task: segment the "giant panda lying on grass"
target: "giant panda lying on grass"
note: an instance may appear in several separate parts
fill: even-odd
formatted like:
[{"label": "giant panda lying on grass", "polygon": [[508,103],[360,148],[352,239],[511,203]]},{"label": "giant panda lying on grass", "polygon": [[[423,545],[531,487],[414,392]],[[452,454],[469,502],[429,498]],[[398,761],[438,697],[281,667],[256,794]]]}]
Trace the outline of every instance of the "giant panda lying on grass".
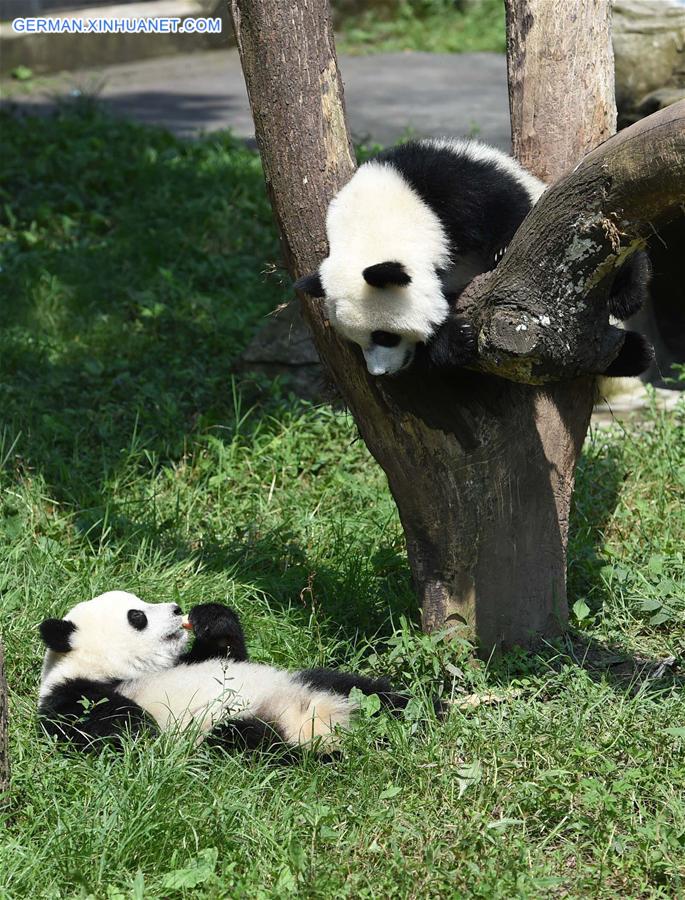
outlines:
[{"label": "giant panda lying on grass", "polygon": [[[362,164],[330,203],[326,223],[329,253],[317,272],[299,279],[294,286],[314,297],[323,297],[332,327],[360,347],[371,375],[392,375],[410,366],[442,372],[470,365],[477,357],[477,336],[470,325],[454,312],[455,300],[474,277],[496,267],[520,224],[547,187],[502,151],[473,140],[429,139],[399,145]],[[651,269],[646,253],[637,251],[615,272],[609,298],[609,312],[617,322],[636,314],[646,298]],[[654,355],[650,344],[640,333],[627,331],[622,349],[604,374],[608,376],[636,376],[648,368]]]},{"label": "giant panda lying on grass", "polygon": [[[321,668],[290,672],[267,665],[249,662],[241,625],[234,611],[218,603],[196,605],[185,618],[176,603],[148,604],[129,592],[111,591],[74,607],[63,619],[45,619],[39,629],[47,648],[41,675],[39,714],[48,733],[87,751],[107,739],[119,742],[126,733],[136,735],[150,726],[150,717],[162,731],[195,727],[199,737],[219,746],[251,750],[308,746],[328,752],[337,745],[336,726],[347,727],[356,705],[348,696],[353,688],[378,696],[385,707],[396,710],[406,707],[407,698],[393,691],[386,681]],[[196,637],[188,650],[189,629]]]}]

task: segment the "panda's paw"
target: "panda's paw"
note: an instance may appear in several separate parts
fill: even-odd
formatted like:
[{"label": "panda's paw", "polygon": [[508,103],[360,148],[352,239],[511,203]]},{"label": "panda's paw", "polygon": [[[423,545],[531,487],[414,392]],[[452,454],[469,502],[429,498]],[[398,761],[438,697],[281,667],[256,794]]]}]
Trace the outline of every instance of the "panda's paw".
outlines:
[{"label": "panda's paw", "polygon": [[625,334],[624,344],[617,357],[604,372],[604,376],[615,377],[634,377],[640,375],[648,369],[654,361],[654,350],[647,338],[638,332],[628,330]]},{"label": "panda's paw", "polygon": [[462,367],[472,362],[477,357],[477,333],[471,324],[464,319],[457,317],[450,317],[447,321],[438,331],[433,339],[428,343],[427,347],[430,367],[436,369],[453,369]]},{"label": "panda's paw", "polygon": [[477,333],[474,327],[470,323],[463,319],[458,318],[454,320],[458,337],[457,341],[458,351],[463,357],[463,364],[473,361],[477,355],[477,350],[478,346],[477,339]]},{"label": "panda's paw", "polygon": [[218,603],[205,603],[197,606],[190,610],[188,619],[195,636],[195,648],[202,647],[207,655],[230,655],[233,659],[242,660],[247,658],[243,633],[239,618],[229,607]]}]

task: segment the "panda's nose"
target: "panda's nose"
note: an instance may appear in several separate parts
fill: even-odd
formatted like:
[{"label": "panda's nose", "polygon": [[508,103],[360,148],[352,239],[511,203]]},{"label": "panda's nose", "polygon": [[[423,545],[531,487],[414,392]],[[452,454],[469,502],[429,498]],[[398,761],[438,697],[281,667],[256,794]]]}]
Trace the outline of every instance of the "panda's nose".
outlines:
[{"label": "panda's nose", "polygon": [[179,616],[183,614],[182,610],[179,605],[175,605],[172,610],[172,613],[177,616]]}]

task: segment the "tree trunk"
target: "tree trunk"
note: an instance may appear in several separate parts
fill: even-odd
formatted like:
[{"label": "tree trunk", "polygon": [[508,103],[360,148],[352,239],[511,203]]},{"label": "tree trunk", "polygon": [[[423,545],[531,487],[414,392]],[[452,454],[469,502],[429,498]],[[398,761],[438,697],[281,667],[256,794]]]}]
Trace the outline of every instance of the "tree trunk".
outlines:
[{"label": "tree trunk", "polygon": [[8,694],[7,685],[4,668],[4,655],[2,641],[0,638],[0,799],[8,792],[10,772],[9,756],[8,733]]},{"label": "tree trunk", "polygon": [[616,109],[614,95],[614,61],[611,40],[611,4],[603,0],[505,0],[507,20],[507,57],[513,153],[524,167],[546,182],[554,182],[592,149],[616,131]]},{"label": "tree trunk", "polygon": [[[469,372],[417,382],[410,374],[382,380],[369,377],[356,349],[337,339],[316,302],[303,297],[303,311],[324,364],[328,367],[356,421],[365,442],[386,473],[406,535],[409,560],[427,631],[450,625],[464,627],[486,653],[500,645],[525,644],[560,633],[567,619],[565,576],[568,520],[574,470],[590,418],[594,379],[588,375],[569,383],[535,387]],[[316,269],[326,253],[324,218],[330,197],[350,178],[354,168],[326,0],[311,0],[306,4],[284,4],[276,0],[232,0],[233,18],[269,194],[281,235],[286,262],[293,276]],[[551,179],[613,129],[608,5],[594,0],[577,0],[572,21],[566,0],[511,0],[508,11],[514,126],[517,135],[532,103],[536,103],[535,134],[527,137],[532,160],[551,159],[542,174]],[[501,367],[508,378],[529,380],[534,367],[524,361],[543,349],[543,381],[552,377],[545,367],[559,363],[559,342],[545,339],[516,345],[522,320],[511,315],[503,322],[499,297],[493,308],[484,286],[496,287],[496,278],[485,275],[465,292],[465,303],[481,289],[479,346],[505,346],[516,363]],[[577,103],[566,108],[565,133],[555,132],[553,154],[547,142],[548,124],[559,120],[558,111],[531,92],[540,80],[549,82],[547,96],[575,96]],[[600,322],[606,311],[606,278],[596,288],[597,308],[578,302],[576,316],[583,327],[604,334]],[[505,311],[520,302],[526,316],[526,270],[519,270],[515,297],[505,299]],[[503,276],[514,276],[523,247],[520,240],[501,264]],[[601,103],[586,103],[576,81],[601,86]],[[552,14],[567,26],[543,35],[534,24]],[[595,339],[594,358],[617,353],[621,341],[615,338],[612,346]],[[536,300],[540,321],[560,313],[543,297]],[[573,264],[560,269],[566,294],[554,293],[564,301],[575,274]],[[537,260],[533,268],[554,273],[557,259]],[[593,42],[580,33],[594,13]],[[552,215],[566,205],[553,199],[545,205]],[[497,372],[496,353],[480,367]],[[532,214],[538,224],[546,208]],[[582,341],[575,339],[574,350],[580,352]],[[566,188],[573,201],[573,182]]]}]

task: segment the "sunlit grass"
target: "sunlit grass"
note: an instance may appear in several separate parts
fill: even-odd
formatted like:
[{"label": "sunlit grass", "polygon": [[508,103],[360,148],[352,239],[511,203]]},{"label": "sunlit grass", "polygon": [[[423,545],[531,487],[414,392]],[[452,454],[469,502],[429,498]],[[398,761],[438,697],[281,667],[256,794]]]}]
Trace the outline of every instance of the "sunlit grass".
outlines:
[{"label": "sunlit grass", "polygon": [[352,54],[415,51],[441,53],[457,53],[487,51],[505,53],[505,20],[503,0],[478,0],[474,3],[459,4],[451,0],[404,0],[395,4],[369,9],[357,15],[345,18],[341,23],[341,35],[337,43],[339,51]]}]

